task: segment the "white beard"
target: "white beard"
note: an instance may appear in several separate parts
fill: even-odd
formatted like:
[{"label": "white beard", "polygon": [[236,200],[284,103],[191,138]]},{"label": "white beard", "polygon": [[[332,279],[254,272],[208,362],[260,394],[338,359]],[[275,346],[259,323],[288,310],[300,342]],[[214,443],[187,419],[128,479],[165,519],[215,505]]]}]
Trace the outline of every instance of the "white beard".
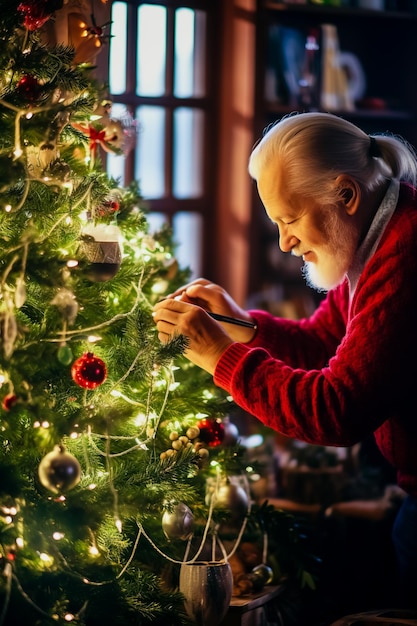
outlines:
[{"label": "white beard", "polygon": [[346,275],[346,271],[337,271],[337,267],[331,268],[334,270],[327,273],[321,272],[317,264],[309,262],[305,262],[301,270],[307,285],[319,292],[326,292],[342,283]]},{"label": "white beard", "polygon": [[353,261],[358,246],[359,234],[357,230],[353,224],[344,222],[336,212],[330,212],[326,227],[327,244],[323,246],[320,250],[316,252],[318,258],[317,262],[305,261],[302,272],[308,285],[318,291],[327,291],[334,288],[339,285],[344,281]]}]

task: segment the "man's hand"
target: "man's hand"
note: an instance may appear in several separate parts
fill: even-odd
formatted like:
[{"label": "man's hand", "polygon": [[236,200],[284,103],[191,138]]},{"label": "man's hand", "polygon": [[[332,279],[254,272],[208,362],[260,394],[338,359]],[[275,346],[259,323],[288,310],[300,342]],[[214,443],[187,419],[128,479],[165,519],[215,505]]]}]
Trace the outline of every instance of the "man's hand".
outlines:
[{"label": "man's hand", "polygon": [[225,350],[233,343],[233,339],[228,335],[219,323],[215,321],[199,306],[173,297],[163,300],[154,306],[153,317],[156,324],[160,341],[166,343],[175,335],[183,335],[188,338],[189,343],[185,355],[193,363],[213,375],[218,361]]}]

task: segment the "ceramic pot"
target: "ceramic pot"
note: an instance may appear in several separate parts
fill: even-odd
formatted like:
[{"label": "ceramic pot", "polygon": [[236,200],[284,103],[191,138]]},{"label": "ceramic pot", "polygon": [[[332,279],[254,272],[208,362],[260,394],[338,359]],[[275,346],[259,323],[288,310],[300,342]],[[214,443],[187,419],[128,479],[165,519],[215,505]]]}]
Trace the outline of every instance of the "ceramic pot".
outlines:
[{"label": "ceramic pot", "polygon": [[232,594],[233,582],[231,567],[228,562],[200,561],[188,564],[184,563],[180,567],[179,590],[184,596],[186,612],[197,626],[218,626],[225,616],[228,610]]}]

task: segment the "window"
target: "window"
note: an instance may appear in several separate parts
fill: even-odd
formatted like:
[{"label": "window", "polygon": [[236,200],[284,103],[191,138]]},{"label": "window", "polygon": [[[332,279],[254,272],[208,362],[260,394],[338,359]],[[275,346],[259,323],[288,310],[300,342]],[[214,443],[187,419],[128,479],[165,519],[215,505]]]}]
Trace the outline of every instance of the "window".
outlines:
[{"label": "window", "polygon": [[200,0],[181,2],[175,0],[142,2],[125,0],[116,0],[111,5],[111,37],[109,49],[109,95],[112,102],[111,117],[120,119],[128,114],[138,124],[136,145],[124,158],[107,154],[107,171],[125,186],[134,179],[139,182],[141,193],[150,208],[149,223],[158,229],[164,221],[171,225],[180,265],[191,269],[193,278],[203,273],[203,237],[205,233],[205,222],[211,205],[208,162],[210,127],[214,120],[207,76],[207,50],[210,18],[213,11],[213,0]]}]

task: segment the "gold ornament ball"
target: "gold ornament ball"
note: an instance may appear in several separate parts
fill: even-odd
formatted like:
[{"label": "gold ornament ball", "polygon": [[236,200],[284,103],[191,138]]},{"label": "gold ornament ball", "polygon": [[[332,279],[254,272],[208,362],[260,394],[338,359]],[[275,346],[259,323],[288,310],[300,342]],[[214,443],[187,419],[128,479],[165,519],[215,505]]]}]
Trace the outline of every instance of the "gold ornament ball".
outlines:
[{"label": "gold ornament ball", "polygon": [[248,509],[248,497],[245,490],[237,484],[227,481],[225,484],[221,485],[213,495],[215,509],[230,511],[230,516],[233,521],[237,521],[243,519],[247,513]]}]

